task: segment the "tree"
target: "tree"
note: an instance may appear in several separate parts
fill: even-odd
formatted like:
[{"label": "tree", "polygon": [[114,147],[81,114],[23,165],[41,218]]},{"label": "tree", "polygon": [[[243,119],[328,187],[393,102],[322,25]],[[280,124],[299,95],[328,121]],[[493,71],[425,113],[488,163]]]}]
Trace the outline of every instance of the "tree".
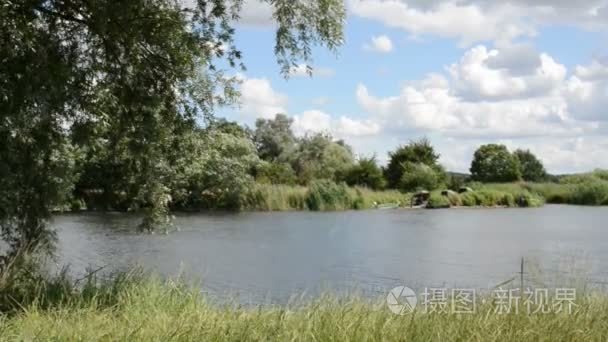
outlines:
[{"label": "tree", "polygon": [[444,180],[444,174],[443,170],[439,170],[423,163],[404,162],[403,167],[403,174],[399,186],[400,190],[407,192],[422,190],[428,190],[428,191],[436,189],[441,185]]},{"label": "tree", "polygon": [[[120,164],[129,175],[129,196],[136,198],[137,206],[146,207],[152,212],[165,212],[172,175],[171,166],[176,157],[175,145],[180,137],[192,131],[192,124],[198,119],[210,120],[215,106],[236,100],[235,79],[225,77],[216,60],[223,59],[231,68],[240,65],[241,54],[233,44],[234,25],[238,20],[243,0],[196,1],[196,5],[186,9],[176,0],[89,1],[83,0],[4,0],[0,6],[0,107],[0,226],[3,238],[11,248],[11,254],[24,249],[32,250],[46,241],[52,241],[52,233],[45,227],[52,208],[63,200],[73,186],[77,172],[71,154],[80,150],[91,156],[98,143],[109,149],[108,160]],[[310,61],[312,45],[320,45],[334,51],[343,41],[344,3],[340,0],[269,0],[277,27],[275,53],[283,75],[288,76],[290,69],[300,61]],[[90,133],[72,137],[71,129],[78,126],[87,127]],[[151,230],[158,220],[146,220]]]},{"label": "tree", "polygon": [[381,169],[377,164],[375,156],[368,158],[361,158],[356,165],[352,166],[347,172],[345,178],[346,183],[351,186],[364,186],[376,190],[384,188],[385,184],[385,180]]},{"label": "tree", "polygon": [[272,162],[278,160],[294,150],[296,143],[296,139],[292,131],[291,126],[294,120],[283,114],[276,114],[275,119],[257,119],[255,124],[256,128],[254,132],[254,141],[259,155],[261,159]]},{"label": "tree", "polygon": [[487,144],[480,147],[476,150],[470,169],[472,180],[483,182],[511,182],[521,179],[520,165],[518,159],[512,154],[508,150],[506,146],[497,144]]},{"label": "tree", "polygon": [[406,145],[398,147],[396,151],[389,153],[389,162],[385,170],[385,175],[387,179],[389,187],[394,188],[398,188],[405,171],[404,167],[405,163],[424,164],[433,167],[437,167],[440,155],[436,153],[428,138],[423,138],[417,141],[411,141]]},{"label": "tree", "polygon": [[251,170],[257,167],[260,162],[255,150],[253,143],[250,139],[239,134],[233,134],[212,128],[204,131],[195,132],[183,137],[189,142],[188,153],[183,153],[175,162],[175,167],[178,171],[175,180],[170,186],[172,196],[176,205],[182,208],[209,209],[239,209],[243,193],[252,186],[253,180]]},{"label": "tree", "polygon": [[548,178],[547,173],[542,163],[530,150],[525,150],[519,149],[514,152],[515,157],[518,159],[520,165],[522,177],[525,181],[536,182],[544,181]]},{"label": "tree", "polygon": [[256,181],[260,183],[275,184],[280,184],[293,185],[297,183],[297,177],[295,172],[289,163],[275,162],[267,162],[263,161],[255,170],[255,175]]},{"label": "tree", "polygon": [[351,148],[342,141],[335,142],[330,135],[322,133],[316,133],[318,134],[308,135],[300,139],[298,145],[297,150],[289,157],[292,165],[298,177],[298,182],[302,184],[307,184],[314,179],[329,179],[335,181],[342,180],[346,172],[354,164],[354,157]]}]

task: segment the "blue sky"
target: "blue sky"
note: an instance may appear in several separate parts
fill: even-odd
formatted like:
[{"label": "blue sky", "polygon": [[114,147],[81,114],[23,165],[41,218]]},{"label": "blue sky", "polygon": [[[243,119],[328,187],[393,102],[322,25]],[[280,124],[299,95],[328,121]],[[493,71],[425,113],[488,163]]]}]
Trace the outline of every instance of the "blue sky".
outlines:
[{"label": "blue sky", "polygon": [[257,117],[271,117],[279,111],[294,117],[294,128],[297,133],[327,131],[351,144],[358,155],[376,154],[381,161],[386,160],[386,153],[398,145],[423,136],[429,137],[442,155],[441,162],[450,170],[467,171],[475,147],[485,143],[505,143],[510,149],[525,148],[537,153],[552,173],[583,172],[598,167],[608,167],[608,139],[606,127],[608,98],[608,51],[604,45],[608,24],[608,0],[586,1],[581,4],[563,0],[509,1],[452,0],[347,0],[346,42],[335,55],[320,48],[314,49],[313,78],[295,69],[288,81],[281,76],[273,53],[274,31],[270,18],[271,8],[255,0],[249,0],[244,9],[242,23],[237,27],[236,46],[243,51],[247,69],[243,74],[241,107],[220,109],[219,115],[251,125]]}]

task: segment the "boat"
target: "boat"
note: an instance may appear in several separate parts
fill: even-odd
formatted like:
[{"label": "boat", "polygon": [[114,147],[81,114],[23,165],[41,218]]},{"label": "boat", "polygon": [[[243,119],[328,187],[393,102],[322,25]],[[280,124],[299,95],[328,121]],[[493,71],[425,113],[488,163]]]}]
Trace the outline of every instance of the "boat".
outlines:
[{"label": "boat", "polygon": [[395,209],[400,207],[400,203],[388,203],[384,204],[377,204],[376,203],[375,208],[380,210]]}]

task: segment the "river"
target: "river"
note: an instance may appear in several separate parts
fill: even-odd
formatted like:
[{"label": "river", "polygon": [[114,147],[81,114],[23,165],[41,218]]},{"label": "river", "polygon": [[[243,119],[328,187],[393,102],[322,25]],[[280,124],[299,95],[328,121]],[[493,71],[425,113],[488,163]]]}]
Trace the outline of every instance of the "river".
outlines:
[{"label": "river", "polygon": [[131,269],[135,265],[170,278],[181,274],[198,282],[205,293],[222,298],[226,296],[237,297],[241,300],[282,302],[294,295],[315,296],[324,291],[369,294],[380,294],[399,284],[418,289],[426,287],[462,287],[487,289],[514,277],[519,281],[521,261],[524,257],[524,272],[526,281],[549,281],[555,286],[565,286],[561,282],[582,279],[594,284],[601,284],[608,279],[608,208],[549,205],[542,208],[523,209],[378,210],[337,212],[280,212],[185,214],[177,215],[175,223],[179,230],[168,234],[138,234],[135,230],[139,217],[125,214],[70,214],[56,216],[53,221],[59,240],[57,265],[69,265],[73,274],[82,274],[86,268],[101,269],[105,273]]}]

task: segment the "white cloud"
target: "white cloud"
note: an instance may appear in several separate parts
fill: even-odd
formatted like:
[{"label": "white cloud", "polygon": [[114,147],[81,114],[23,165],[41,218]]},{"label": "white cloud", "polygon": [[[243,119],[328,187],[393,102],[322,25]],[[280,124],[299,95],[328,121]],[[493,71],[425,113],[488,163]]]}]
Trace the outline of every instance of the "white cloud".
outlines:
[{"label": "white cloud", "polygon": [[246,25],[260,27],[268,27],[273,25],[272,15],[273,11],[271,6],[266,2],[258,0],[245,0],[240,14],[240,18],[239,23]]},{"label": "white cloud", "polygon": [[576,76],[580,78],[587,81],[592,81],[603,80],[608,79],[608,64],[604,61],[596,60],[591,61],[593,62],[588,66],[576,66],[575,71]]},{"label": "white cloud", "polygon": [[241,95],[240,99],[241,103],[241,112],[246,115],[256,118],[272,118],[278,113],[286,113],[286,108],[288,100],[287,96],[274,90],[269,80],[265,78],[244,78],[240,87]]},{"label": "white cloud", "polygon": [[414,35],[432,34],[442,37],[459,39],[463,45],[469,45],[474,42],[490,40],[510,40],[516,37],[524,35],[530,36],[535,33],[534,29],[524,21],[520,19],[514,20],[514,6],[504,5],[485,10],[475,5],[448,1],[440,2],[429,8],[417,8],[408,2],[396,0],[349,0],[349,7],[355,15],[365,18],[377,20],[390,27],[402,29]]},{"label": "white cloud", "polygon": [[318,77],[331,77],[335,75],[335,71],[331,68],[317,67],[312,67],[308,68],[306,64],[299,64],[290,69],[290,76],[295,77],[311,77],[309,76]]},{"label": "white cloud", "polygon": [[370,120],[365,120],[361,121],[345,116],[336,119],[324,112],[319,110],[309,110],[294,116],[293,128],[295,135],[303,135],[311,133],[315,133],[326,132],[337,138],[359,137],[370,136],[379,133],[381,128],[379,124]]},{"label": "white cloud", "polygon": [[374,135],[380,132],[381,128],[379,124],[371,120],[367,120],[361,121],[349,118],[345,116],[341,116],[339,120],[335,124],[334,132],[337,136],[342,137],[357,137]]},{"label": "white cloud", "polygon": [[598,59],[588,65],[574,67],[572,76],[567,77],[567,69],[545,53],[514,53],[506,48],[490,50],[483,46],[477,46],[465,52],[461,60],[446,68],[446,75],[432,74],[421,80],[406,82],[397,95],[380,97],[373,95],[365,84],[358,85],[355,95],[359,104],[368,116],[359,122],[376,123],[375,137],[387,142],[389,137],[396,137],[400,143],[424,135],[430,135],[444,157],[440,160],[453,170],[466,171],[474,149],[482,143],[501,142],[511,147],[530,148],[546,159],[547,168],[555,172],[583,171],[595,167],[606,167],[608,163],[590,159],[608,157],[608,113],[604,112],[608,105],[608,65]]},{"label": "white cloud", "polygon": [[484,46],[478,46],[466,52],[460,61],[450,66],[449,71],[454,82],[456,91],[462,96],[469,99],[479,99],[483,100],[494,99],[528,98],[546,95],[557,89],[563,82],[566,76],[566,68],[562,65],[555,62],[550,56],[543,54],[532,56],[529,51],[524,54],[514,53],[510,48],[489,50]]},{"label": "white cloud", "polygon": [[608,121],[608,113],[606,110],[608,107],[608,65],[595,59],[589,66],[576,66],[575,73],[568,81],[566,88],[565,95],[568,102],[570,112],[575,116],[581,120],[600,121]]},{"label": "white cloud", "polygon": [[545,139],[536,141],[524,142],[518,142],[518,147],[526,148],[531,146],[532,151],[541,157],[547,169],[565,173],[588,171],[598,168],[608,168],[608,137],[604,136],[588,136],[586,137],[574,137],[566,139]]},{"label": "white cloud", "polygon": [[[398,95],[381,98],[371,95],[366,86],[359,85],[356,92],[357,101],[372,119],[389,131],[430,132],[438,132],[446,136],[463,137],[491,137],[572,136],[596,130],[599,125],[595,122],[582,122],[569,110],[568,85],[575,81],[565,79],[566,69],[546,54],[540,54],[540,65],[526,75],[515,75],[510,72],[507,63],[499,70],[489,68],[485,63],[490,56],[499,56],[501,52],[497,50],[488,51],[484,46],[478,46],[466,52],[462,60],[448,68],[449,80],[442,75],[432,74],[423,80],[406,84]],[[581,99],[590,96],[594,99],[605,99],[592,91],[579,90]]]},{"label": "white cloud", "polygon": [[310,110],[302,113],[298,115],[293,116],[294,121],[292,126],[295,134],[300,135],[304,135],[310,133],[327,132],[331,132],[331,116],[321,111],[317,110]]},{"label": "white cloud", "polygon": [[608,30],[608,0],[571,1],[565,0],[518,0],[504,1],[468,0],[349,0],[348,4],[352,13],[358,16],[378,21],[387,26],[401,29],[415,36],[428,35],[457,39],[464,47],[482,41],[511,41],[516,38],[534,36],[540,28],[546,25],[572,25],[592,30]]},{"label": "white cloud", "polygon": [[371,38],[371,42],[364,45],[364,49],[380,53],[390,53],[393,49],[393,44],[391,40],[388,36],[384,35],[376,36]]}]

